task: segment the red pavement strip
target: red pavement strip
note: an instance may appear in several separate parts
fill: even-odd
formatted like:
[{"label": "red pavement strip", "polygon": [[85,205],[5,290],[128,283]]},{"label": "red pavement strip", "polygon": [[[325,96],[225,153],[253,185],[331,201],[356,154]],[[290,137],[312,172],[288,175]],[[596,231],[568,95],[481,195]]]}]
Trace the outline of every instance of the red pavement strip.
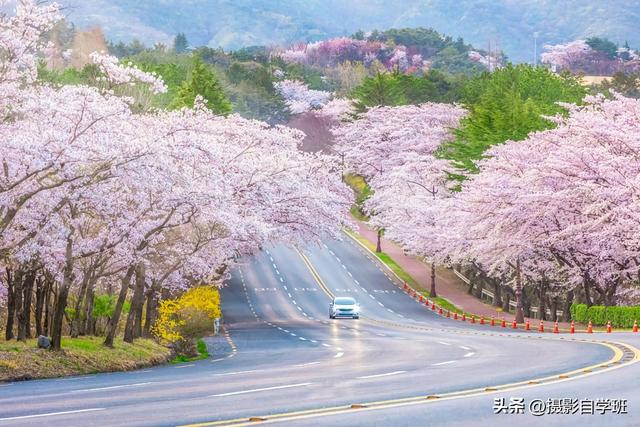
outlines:
[{"label": "red pavement strip", "polygon": [[[460,289],[458,285],[438,275],[438,293],[458,307],[464,307],[462,312],[478,312],[483,313],[478,315],[474,314],[468,319],[471,323],[476,323],[477,318],[479,324],[494,327],[506,328],[508,321],[510,329],[522,329],[528,331],[554,333],[592,333],[593,329],[590,323],[585,330],[576,330],[574,322],[570,324],[552,323],[551,328],[544,329],[544,321],[539,321],[538,327],[532,327],[532,321],[525,318],[525,323],[518,325],[512,315],[497,311]],[[423,288],[427,289],[427,266],[417,258],[405,255],[403,250],[395,243],[382,238],[383,251],[388,255],[420,284]],[[425,308],[429,309],[443,317],[452,319],[451,313],[428,299],[404,282],[402,288],[411,298],[419,301]],[[364,223],[357,221],[358,227],[355,231],[374,245],[377,238],[377,233],[367,227]],[[605,330],[609,333],[622,331],[614,331],[609,322]],[[638,333],[638,327],[636,322],[631,332]],[[454,312],[453,321],[458,320],[458,315]],[[461,320],[467,321],[466,315],[463,313]],[[368,251],[372,252],[355,239],[353,239]],[[500,318],[497,324],[495,318]]]}]

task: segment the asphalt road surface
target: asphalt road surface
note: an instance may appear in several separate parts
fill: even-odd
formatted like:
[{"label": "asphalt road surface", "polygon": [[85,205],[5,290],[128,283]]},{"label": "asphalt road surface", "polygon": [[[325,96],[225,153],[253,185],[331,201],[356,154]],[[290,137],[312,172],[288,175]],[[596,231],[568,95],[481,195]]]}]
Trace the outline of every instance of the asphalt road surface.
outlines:
[{"label": "asphalt road surface", "polygon": [[[14,383],[0,383],[0,425],[88,426],[93,425],[153,426],[198,424],[211,425],[257,425],[271,423],[296,426],[318,425],[322,426],[513,425],[598,425],[640,426],[640,393],[637,386],[640,370],[636,348],[640,346],[640,338],[632,334],[557,335],[526,332],[454,321],[441,317],[402,292],[385,268],[374,262],[363,248],[346,236],[343,241],[330,241],[298,250],[282,246],[267,248],[250,258],[243,259],[222,292],[225,334],[207,340],[214,354],[212,359],[136,371]],[[362,308],[362,318],[329,320],[328,307],[331,295],[356,297]],[[578,414],[532,414],[528,405],[537,400],[555,408],[561,404]],[[503,413],[493,414],[498,404],[502,404]],[[589,401],[593,401],[594,415],[589,414]]]}]

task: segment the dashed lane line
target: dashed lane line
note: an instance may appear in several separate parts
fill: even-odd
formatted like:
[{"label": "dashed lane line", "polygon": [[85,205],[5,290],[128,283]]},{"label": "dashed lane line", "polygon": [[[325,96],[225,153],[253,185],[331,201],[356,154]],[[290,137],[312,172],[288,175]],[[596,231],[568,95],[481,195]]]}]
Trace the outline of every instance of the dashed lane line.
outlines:
[{"label": "dashed lane line", "polygon": [[455,360],[451,360],[449,361],[441,362],[430,365],[432,366],[439,366],[451,364],[456,362]]},{"label": "dashed lane line", "polygon": [[101,411],[105,410],[107,408],[89,408],[85,409],[55,412],[49,413],[35,414],[19,416],[0,418],[0,421],[8,421],[33,418],[48,417],[64,415],[83,413]]},{"label": "dashed lane line", "polygon": [[364,376],[357,377],[357,379],[367,379],[383,377],[392,376],[402,374],[408,372],[404,370],[400,370],[398,371],[388,372],[386,373],[376,374]]},{"label": "dashed lane line", "polygon": [[209,397],[222,397],[238,395],[266,391],[283,389],[308,386],[314,383],[299,383],[297,384],[293,384],[278,386],[269,387],[261,388],[246,390],[231,392],[210,395]]}]

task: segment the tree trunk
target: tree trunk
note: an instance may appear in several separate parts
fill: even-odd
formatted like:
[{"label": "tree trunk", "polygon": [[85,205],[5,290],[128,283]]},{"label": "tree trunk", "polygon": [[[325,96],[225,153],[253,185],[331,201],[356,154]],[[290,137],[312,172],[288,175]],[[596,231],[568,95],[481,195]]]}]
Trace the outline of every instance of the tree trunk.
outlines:
[{"label": "tree trunk", "polygon": [[89,275],[92,273],[85,271],[83,279],[78,294],[74,309],[73,319],[71,321],[71,338],[77,338],[80,333],[80,325],[83,321],[81,313],[81,309],[83,304],[87,286],[90,279]]},{"label": "tree trunk", "polygon": [[51,350],[61,350],[61,342],[63,323],[69,290],[68,287],[63,285],[59,289],[57,294],[51,327]]},{"label": "tree trunk", "polygon": [[[20,330],[21,318],[23,302],[23,273],[21,267],[14,276],[14,289],[15,307],[14,322],[17,321],[17,339],[20,340]],[[26,337],[22,336],[22,341],[24,341]]]},{"label": "tree trunk", "polygon": [[145,273],[143,264],[139,263],[136,267],[135,276],[135,282],[134,293],[131,302],[131,306],[127,318],[124,335],[124,342],[132,343],[134,339],[140,336],[137,329],[141,323],[136,324],[136,318],[139,311],[141,312],[144,300]]},{"label": "tree trunk", "polygon": [[44,306],[45,312],[44,317],[43,330],[46,335],[50,336],[51,330],[50,328],[51,324],[51,295],[53,292],[53,286],[51,282],[46,278],[45,293],[45,297]]},{"label": "tree trunk", "polygon": [[42,319],[43,315],[43,306],[45,298],[45,289],[43,277],[41,276],[36,279],[36,290],[35,313],[35,321],[36,335],[38,336],[43,335]]},{"label": "tree trunk", "polygon": [[379,228],[377,230],[377,236],[376,249],[376,253],[381,253],[382,251],[381,246],[381,242],[382,230],[383,229]]},{"label": "tree trunk", "polygon": [[112,318],[109,323],[104,345],[109,347],[113,347],[113,344],[123,306],[129,289],[131,278],[135,270],[135,266],[130,266],[121,281],[121,287]]},{"label": "tree trunk", "polygon": [[431,274],[430,293],[430,297],[435,298],[437,297],[436,286],[436,280],[435,263],[431,262]]},{"label": "tree trunk", "polygon": [[18,317],[19,321],[18,326],[18,340],[24,341],[28,338],[31,338],[31,307],[33,288],[36,276],[36,269],[30,269],[24,276],[24,280],[22,286],[22,306]]},{"label": "tree trunk", "polygon": [[67,239],[65,254],[65,265],[63,271],[63,281],[58,290],[52,322],[51,329],[51,350],[61,350],[61,340],[63,329],[63,320],[64,320],[69,290],[74,279],[73,272],[73,228]]},{"label": "tree trunk", "polygon": [[14,337],[13,329],[14,325],[15,307],[15,285],[13,276],[10,269],[6,267],[7,285],[8,294],[7,305],[7,316],[5,334],[5,338],[7,341],[13,339]]},{"label": "tree trunk", "polygon": [[157,294],[155,286],[151,286],[147,293],[147,300],[145,320],[143,332],[143,336],[147,338],[151,337],[151,327],[155,322],[157,315]]},{"label": "tree trunk", "polygon": [[495,307],[501,307],[502,305],[502,292],[501,287],[497,281],[495,280],[490,281],[492,282],[494,290],[494,294],[493,305]]},{"label": "tree trunk", "polygon": [[518,258],[516,268],[516,285],[515,290],[516,304],[515,321],[518,323],[524,323],[524,317],[522,295],[522,283],[520,267],[520,262]]},{"label": "tree trunk", "polygon": [[570,311],[572,303],[573,303],[574,295],[574,291],[572,290],[567,293],[565,300],[565,303],[563,307],[563,320],[566,322],[572,320],[571,315],[571,311]]}]

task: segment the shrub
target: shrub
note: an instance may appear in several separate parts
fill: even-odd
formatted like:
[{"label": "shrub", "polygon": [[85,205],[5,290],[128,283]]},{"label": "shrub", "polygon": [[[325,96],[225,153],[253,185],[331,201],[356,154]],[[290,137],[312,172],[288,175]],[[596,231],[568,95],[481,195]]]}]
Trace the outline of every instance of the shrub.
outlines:
[{"label": "shrub", "polygon": [[212,329],[212,320],[221,316],[220,305],[220,298],[218,290],[209,286],[202,286],[191,289],[176,299],[163,300],[160,304],[157,320],[153,328],[153,333],[163,341],[173,344],[178,354],[193,357],[199,355],[196,346],[196,339],[205,334]]},{"label": "shrub", "polygon": [[589,307],[585,304],[572,304],[571,310],[572,319],[581,323],[587,323],[591,321],[593,325],[606,325],[609,320],[612,326],[617,327],[629,328],[633,326],[635,320],[640,320],[640,306],[593,306]]}]

